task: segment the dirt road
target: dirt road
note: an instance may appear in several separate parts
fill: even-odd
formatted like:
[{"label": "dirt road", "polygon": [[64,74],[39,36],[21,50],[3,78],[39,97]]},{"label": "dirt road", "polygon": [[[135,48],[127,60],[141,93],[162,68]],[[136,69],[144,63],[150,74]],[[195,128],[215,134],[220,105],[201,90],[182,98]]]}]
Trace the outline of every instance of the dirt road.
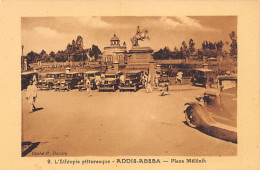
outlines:
[{"label": "dirt road", "polygon": [[135,156],[183,156],[236,155],[237,151],[237,145],[233,143],[224,141],[207,135],[186,125],[183,112],[185,102],[192,100],[204,90],[202,88],[197,90],[181,91],[170,91],[171,94],[166,96],[159,96],[159,90],[152,93],[145,93],[145,89],[137,92],[102,92],[92,91],[93,96],[89,97],[86,91],[81,92],[74,90],[68,92],[38,91],[37,106],[43,108],[29,115],[28,103],[25,99],[25,91],[22,92],[23,120],[23,141],[40,142],[39,146],[26,156],[46,156],[43,153],[49,152],[47,156],[116,156],[124,155]]}]

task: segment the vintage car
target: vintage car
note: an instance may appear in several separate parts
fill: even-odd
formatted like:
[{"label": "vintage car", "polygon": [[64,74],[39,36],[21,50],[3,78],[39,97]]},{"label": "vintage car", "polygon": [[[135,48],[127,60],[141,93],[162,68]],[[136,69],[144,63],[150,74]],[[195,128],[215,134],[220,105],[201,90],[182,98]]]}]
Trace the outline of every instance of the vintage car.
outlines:
[{"label": "vintage car", "polygon": [[186,103],[185,106],[186,108],[184,112],[186,121],[188,125],[194,128],[197,128],[202,131],[210,135],[224,140],[231,141],[237,143],[237,78],[234,74],[233,76],[224,76],[218,77],[218,81],[219,85],[218,88],[212,89],[207,89],[202,96],[197,97],[195,102]]},{"label": "vintage car", "polygon": [[109,90],[116,91],[118,89],[120,82],[120,77],[123,73],[122,72],[118,72],[116,73],[110,72],[109,74],[109,72],[105,74],[103,78],[101,78],[101,84],[100,82],[99,92],[102,91]]},{"label": "vintage car", "polygon": [[100,71],[89,71],[82,74],[84,74],[83,76],[84,78],[78,81],[77,88],[80,90],[78,91],[86,89],[86,83],[87,79],[89,79],[91,84],[91,89],[98,89],[99,85],[100,85],[101,79],[100,75],[101,75]]},{"label": "vintage car", "polygon": [[216,75],[214,74],[213,70],[204,68],[201,68],[197,69],[191,70],[191,74],[192,76],[191,81],[194,86],[195,86],[199,85],[205,87],[205,88],[210,87],[211,87],[213,83],[214,85],[214,80],[216,79]]},{"label": "vintage car", "polygon": [[26,89],[27,89],[28,84],[29,86],[29,81],[32,80],[36,81],[37,83],[38,79],[38,73],[34,72],[25,72],[21,73],[21,90]]},{"label": "vintage car", "polygon": [[76,72],[71,72],[69,73],[65,73],[61,74],[61,77],[59,81],[58,81],[56,86],[55,89],[57,91],[67,90],[68,91],[74,89],[78,83],[79,79],[80,80],[77,74],[80,74]]},{"label": "vintage car", "polygon": [[121,91],[130,90],[137,91],[138,89],[142,87],[142,81],[143,71],[133,70],[134,71],[129,71],[125,73],[125,80],[122,80],[120,83],[120,93]]},{"label": "vintage car", "polygon": [[50,72],[52,73],[48,73],[44,76],[40,78],[39,79],[38,83],[37,84],[37,88],[39,88],[41,90],[45,89],[50,90],[54,88],[55,88],[55,85],[56,87],[58,81],[61,79],[61,74],[63,73],[59,72]]}]

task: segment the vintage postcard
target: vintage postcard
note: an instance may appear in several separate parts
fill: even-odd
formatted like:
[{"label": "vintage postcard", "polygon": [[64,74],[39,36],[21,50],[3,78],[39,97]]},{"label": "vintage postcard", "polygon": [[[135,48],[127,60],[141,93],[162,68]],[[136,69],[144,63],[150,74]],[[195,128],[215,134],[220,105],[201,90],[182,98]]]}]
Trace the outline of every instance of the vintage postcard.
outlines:
[{"label": "vintage postcard", "polygon": [[[246,169],[259,169],[259,108],[259,5],[257,1],[224,2],[220,1],[209,2],[189,1],[181,2],[129,1],[109,3],[104,1],[96,2],[59,2],[55,1],[39,2],[14,2],[2,2],[1,24],[2,32],[1,45],[1,62],[3,82],[1,96],[1,125],[4,130],[1,136],[1,153],[1,160],[12,160],[17,163],[1,164],[0,169],[111,169],[117,168],[128,169]],[[247,10],[252,13],[242,12]]]}]

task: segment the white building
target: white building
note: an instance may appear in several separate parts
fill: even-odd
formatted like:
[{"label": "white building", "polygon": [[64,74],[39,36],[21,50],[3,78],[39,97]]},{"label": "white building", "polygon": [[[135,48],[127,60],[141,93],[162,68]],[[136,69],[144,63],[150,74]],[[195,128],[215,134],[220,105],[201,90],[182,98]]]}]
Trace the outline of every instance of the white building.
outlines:
[{"label": "white building", "polygon": [[123,46],[120,46],[120,41],[118,37],[114,34],[110,41],[110,46],[108,47],[104,47],[104,51],[102,55],[102,59],[104,63],[110,64],[114,62],[114,61],[118,61],[120,65],[121,64],[124,64],[126,61],[126,56],[127,50],[125,42],[124,41]]}]

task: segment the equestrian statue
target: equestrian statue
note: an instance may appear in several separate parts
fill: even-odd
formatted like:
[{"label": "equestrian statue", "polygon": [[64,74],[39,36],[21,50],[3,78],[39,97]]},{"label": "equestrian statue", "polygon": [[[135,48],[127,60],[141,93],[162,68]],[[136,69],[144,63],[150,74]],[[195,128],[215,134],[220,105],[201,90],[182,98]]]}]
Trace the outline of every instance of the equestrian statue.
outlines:
[{"label": "equestrian statue", "polygon": [[148,29],[146,28],[141,31],[140,30],[139,24],[137,27],[137,31],[133,38],[131,38],[132,45],[133,47],[135,46],[139,46],[138,42],[139,40],[143,41],[144,39],[148,39],[148,40],[150,39],[148,35],[147,36],[148,32]]}]

